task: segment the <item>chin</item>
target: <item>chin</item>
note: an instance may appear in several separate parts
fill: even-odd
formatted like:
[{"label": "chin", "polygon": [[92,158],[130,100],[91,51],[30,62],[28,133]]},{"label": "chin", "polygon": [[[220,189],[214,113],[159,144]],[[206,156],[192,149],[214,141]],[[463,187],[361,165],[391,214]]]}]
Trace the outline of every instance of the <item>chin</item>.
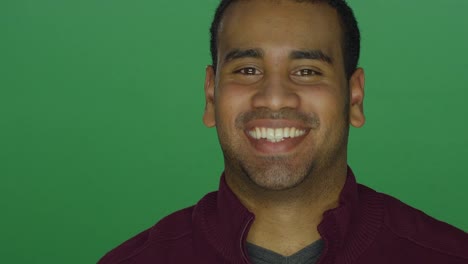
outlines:
[{"label": "chin", "polygon": [[306,170],[303,169],[301,170],[284,165],[269,165],[268,167],[262,169],[258,168],[254,169],[244,168],[244,171],[249,179],[256,185],[261,188],[266,190],[279,191],[291,189],[301,184],[306,178],[308,174]]}]

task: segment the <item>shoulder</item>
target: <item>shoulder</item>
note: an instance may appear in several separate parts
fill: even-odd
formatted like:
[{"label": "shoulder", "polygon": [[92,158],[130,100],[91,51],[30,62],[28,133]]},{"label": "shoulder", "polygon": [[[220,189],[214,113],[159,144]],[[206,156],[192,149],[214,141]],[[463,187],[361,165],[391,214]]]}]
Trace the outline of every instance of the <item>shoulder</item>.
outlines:
[{"label": "shoulder", "polygon": [[[379,196],[384,208],[384,217],[379,244],[385,245],[386,249],[395,248],[401,252],[407,252],[406,257],[416,259],[427,258],[456,259],[461,262],[452,262],[455,263],[464,263],[468,262],[468,234],[460,229],[431,217],[422,211],[412,207],[393,197],[388,195],[376,192],[367,187],[360,185],[360,192],[368,193],[373,192]],[[381,241],[386,239],[386,243]]]},{"label": "shoulder", "polygon": [[167,216],[162,219],[152,227],[142,232],[131,238],[109,252],[99,260],[98,264],[106,264],[127,263],[126,261],[132,260],[139,255],[144,255],[146,250],[147,252],[150,247],[152,252],[159,255],[156,251],[161,250],[165,250],[157,245],[169,246],[175,244],[181,244],[190,243],[192,228],[191,220],[194,206],[192,206],[173,213]]},{"label": "shoulder", "polygon": [[405,237],[423,246],[451,254],[468,257],[468,234],[465,232],[447,223],[438,220],[428,215],[422,211],[414,208],[389,195],[384,195],[386,210],[385,223],[393,232],[401,237]]}]

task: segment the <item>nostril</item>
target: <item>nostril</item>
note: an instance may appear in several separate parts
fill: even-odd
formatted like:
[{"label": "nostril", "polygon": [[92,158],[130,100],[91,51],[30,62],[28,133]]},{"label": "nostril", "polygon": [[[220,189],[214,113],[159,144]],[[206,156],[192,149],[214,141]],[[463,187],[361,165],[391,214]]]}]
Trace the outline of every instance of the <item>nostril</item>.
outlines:
[{"label": "nostril", "polygon": [[282,88],[271,88],[269,89],[264,89],[260,90],[254,95],[252,99],[252,103],[253,107],[263,107],[268,108],[274,110],[278,110],[284,108],[295,108],[299,106],[300,99],[298,95],[294,92],[288,89]]}]

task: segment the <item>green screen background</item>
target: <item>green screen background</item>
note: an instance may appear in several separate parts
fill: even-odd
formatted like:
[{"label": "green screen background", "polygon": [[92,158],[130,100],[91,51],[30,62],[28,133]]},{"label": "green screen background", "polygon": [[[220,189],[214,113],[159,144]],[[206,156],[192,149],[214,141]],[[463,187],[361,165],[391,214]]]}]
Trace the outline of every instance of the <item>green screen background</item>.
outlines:
[{"label": "green screen background", "polygon": [[[0,253],[3,263],[94,263],[106,252],[171,212],[193,204],[206,193],[216,189],[224,165],[214,129],[207,129],[202,125],[204,68],[210,61],[208,45],[208,28],[217,1],[169,0],[162,1],[82,0],[78,1],[48,0],[2,0],[0,4]],[[435,217],[468,231],[467,183],[468,129],[467,121],[468,45],[468,0],[429,1],[385,0],[351,1],[351,3],[359,20],[363,37],[361,65],[367,72],[366,103],[367,124],[361,129],[352,129],[350,139],[350,164],[360,182],[401,199]]]}]

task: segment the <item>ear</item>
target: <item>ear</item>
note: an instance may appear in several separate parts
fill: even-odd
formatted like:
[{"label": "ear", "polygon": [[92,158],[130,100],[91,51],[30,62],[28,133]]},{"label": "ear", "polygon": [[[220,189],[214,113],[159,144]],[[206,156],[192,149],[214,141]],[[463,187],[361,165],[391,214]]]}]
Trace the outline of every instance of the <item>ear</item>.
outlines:
[{"label": "ear", "polygon": [[205,94],[205,110],[203,116],[203,123],[208,127],[214,127],[215,125],[215,108],[214,101],[215,79],[215,75],[213,66],[210,65],[206,67],[206,71],[204,88]]},{"label": "ear", "polygon": [[363,126],[365,122],[364,110],[363,107],[364,95],[364,91],[365,77],[363,68],[358,68],[353,74],[349,80],[350,98],[349,97],[350,103],[350,117],[349,115],[351,125],[358,128]]}]

